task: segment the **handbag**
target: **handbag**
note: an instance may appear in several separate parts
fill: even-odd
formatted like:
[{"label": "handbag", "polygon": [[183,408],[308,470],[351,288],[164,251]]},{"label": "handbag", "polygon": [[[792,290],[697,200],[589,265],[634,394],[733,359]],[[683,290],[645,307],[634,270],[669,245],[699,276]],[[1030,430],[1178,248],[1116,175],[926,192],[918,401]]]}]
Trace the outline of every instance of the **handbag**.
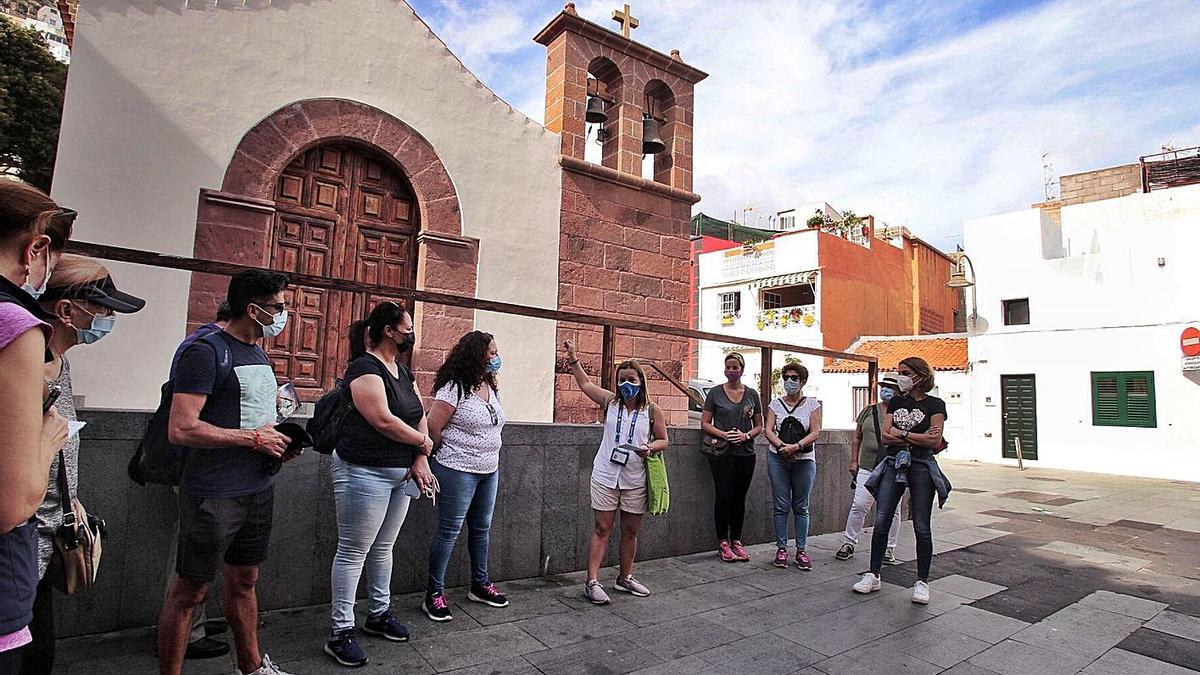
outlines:
[{"label": "handbag", "polygon": [[106,525],[102,519],[88,513],[80,502],[72,498],[67,479],[64,454],[60,449],[57,481],[59,487],[63,520],[53,537],[53,550],[47,573],[52,584],[66,595],[71,595],[80,590],[89,588],[95,583],[102,552],[102,541],[106,534]]},{"label": "handbag", "polygon": [[660,454],[648,455],[644,460],[646,471],[646,477],[648,497],[648,512],[653,515],[664,515],[668,512],[670,504],[670,493],[665,458]]},{"label": "handbag", "polygon": [[700,446],[700,451],[705,454],[713,456],[724,456],[728,450],[730,444],[728,440],[705,434],[703,434]]}]

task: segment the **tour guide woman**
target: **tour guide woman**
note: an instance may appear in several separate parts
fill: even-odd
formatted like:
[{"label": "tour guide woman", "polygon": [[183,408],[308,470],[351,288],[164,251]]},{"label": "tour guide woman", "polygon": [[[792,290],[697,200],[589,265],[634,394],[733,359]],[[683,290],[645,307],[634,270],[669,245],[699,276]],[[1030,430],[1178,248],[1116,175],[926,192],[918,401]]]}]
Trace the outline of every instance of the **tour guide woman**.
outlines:
[{"label": "tour guide woman", "polygon": [[929,588],[927,583],[933,551],[930,519],[935,492],[941,506],[945,502],[951,487],[933,456],[944,447],[942,432],[947,415],[944,400],[927,394],[934,386],[934,372],[922,358],[911,357],[901,361],[898,367],[900,390],[904,393],[908,379],[912,383],[911,391],[889,400],[881,437],[887,448],[887,456],[878,464],[867,482],[867,487],[877,499],[872,545],[870,570],[852,588],[858,593],[869,593],[881,589],[880,577],[890,524],[906,488],[910,491],[912,519],[916,539],[917,575],[912,601],[921,605],[929,603]]},{"label": "tour guide woman", "polygon": [[569,365],[582,392],[604,411],[604,430],[600,446],[594,459],[591,480],[591,500],[595,521],[588,551],[588,576],[584,591],[585,597],[595,605],[608,604],[609,598],[598,580],[600,566],[605,555],[617,510],[621,510],[619,559],[619,575],[614,588],[638,597],[649,596],[649,590],[632,576],[638,534],[648,498],[644,457],[663,452],[668,446],[667,427],[662,413],[649,399],[645,375],[640,365],[632,359],[618,364],[616,371],[617,392],[611,392],[591,383],[578,358],[573,342],[569,340],[564,343]]},{"label": "tour guide woman", "polygon": [[710,389],[704,404],[701,425],[703,431],[708,435],[700,449],[707,454],[715,489],[714,517],[720,558],[725,562],[746,561],[750,559],[741,542],[746,498],[755,468],[754,440],[763,430],[763,415],[759,394],[752,388],[745,386],[741,381],[745,368],[744,358],[739,353],[729,353],[724,360],[726,384]]},{"label": "tour guide woman", "polygon": [[437,455],[431,466],[442,491],[437,505],[438,526],[430,544],[427,588],[422,608],[431,621],[448,621],[453,619],[445,593],[444,578],[448,562],[464,522],[469,525],[468,544],[472,574],[468,600],[499,608],[507,607],[509,602],[490,580],[488,569],[489,537],[497,491],[499,460],[505,416],[498,393],[497,374],[502,366],[499,351],[492,334],[473,330],[461,338],[436,374],[434,385],[434,397],[429,414],[429,431],[437,447]]},{"label": "tour guide woman", "polygon": [[385,301],[376,306],[367,320],[368,350],[349,365],[343,380],[353,403],[340,432],[331,466],[338,527],[338,544],[331,571],[331,635],[323,650],[342,666],[361,666],[368,660],[356,638],[354,610],[356,589],[366,564],[370,584],[368,614],[363,631],[393,641],[407,641],[409,631],[395,617],[390,607],[393,546],[406,516],[411,498],[405,492],[410,479],[424,492],[431,493],[435,484],[427,459],[434,445],[428,434],[426,418],[410,372],[396,358],[412,349],[415,339],[411,315],[395,302]]}]

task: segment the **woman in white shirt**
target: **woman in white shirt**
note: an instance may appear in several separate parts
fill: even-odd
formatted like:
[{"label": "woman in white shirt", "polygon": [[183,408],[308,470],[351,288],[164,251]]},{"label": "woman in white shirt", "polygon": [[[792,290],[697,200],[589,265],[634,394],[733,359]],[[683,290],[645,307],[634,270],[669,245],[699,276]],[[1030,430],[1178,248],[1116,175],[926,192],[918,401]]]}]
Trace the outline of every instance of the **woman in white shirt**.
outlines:
[{"label": "woman in white shirt", "polygon": [[498,470],[502,431],[506,420],[498,392],[497,374],[502,363],[493,335],[480,331],[472,331],[461,338],[436,374],[434,385],[435,395],[428,415],[429,431],[437,450],[431,468],[442,490],[437,501],[438,527],[430,545],[427,589],[422,608],[432,621],[449,621],[453,619],[445,593],[444,575],[455,543],[464,523],[468,524],[468,545],[472,577],[468,600],[497,608],[507,607],[509,602],[490,580],[488,569],[489,535],[498,485]]},{"label": "woman in white shirt", "polygon": [[788,537],[789,512],[794,513],[796,545],[795,565],[802,570],[812,570],[812,562],[805,550],[809,526],[809,509],[811,489],[815,478],[815,442],[820,435],[821,421],[820,402],[803,395],[802,390],[808,379],[808,371],[803,365],[790,363],[783,366],[781,373],[785,395],[774,400],[768,407],[765,427],[767,439],[771,447],[768,459],[768,470],[774,498],[774,524],[777,548],[774,565],[781,568],[789,567],[787,547]]},{"label": "woman in white shirt", "polygon": [[647,505],[646,471],[643,459],[649,455],[661,453],[668,445],[666,422],[661,412],[649,399],[645,375],[640,365],[634,360],[623,361],[616,368],[617,392],[611,392],[592,383],[581,365],[573,343],[568,340],[565,345],[569,365],[579,387],[604,412],[604,430],[600,446],[594,459],[591,480],[591,502],[595,518],[594,529],[588,547],[588,577],[583,594],[592,604],[603,605],[611,601],[598,580],[600,566],[606,553],[617,510],[621,511],[619,557],[619,574],[614,588],[638,597],[649,596],[649,590],[632,576],[638,533]]}]

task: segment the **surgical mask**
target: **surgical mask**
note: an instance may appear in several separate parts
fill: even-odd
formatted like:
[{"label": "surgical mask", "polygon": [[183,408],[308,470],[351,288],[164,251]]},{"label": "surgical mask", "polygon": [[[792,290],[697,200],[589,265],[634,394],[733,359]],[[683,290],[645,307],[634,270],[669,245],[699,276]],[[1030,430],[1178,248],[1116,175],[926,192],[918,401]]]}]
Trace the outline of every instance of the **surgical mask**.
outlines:
[{"label": "surgical mask", "polygon": [[726,369],[725,374],[726,378],[731,382],[736,382],[741,378],[742,374],[742,369]]},{"label": "surgical mask", "polygon": [[801,389],[801,383],[797,380],[783,380],[783,389],[788,394],[797,394]]},{"label": "surgical mask", "polygon": [[45,293],[52,273],[53,267],[50,262],[49,248],[46,248],[46,257],[45,276],[40,287],[35,289],[29,282],[28,277],[21,288],[35,300]]},{"label": "surgical mask", "polygon": [[76,328],[77,344],[93,344],[112,332],[115,327],[115,319],[110,316],[102,316],[94,314],[76,305],[76,308],[92,317],[90,328],[84,329]]},{"label": "surgical mask", "polygon": [[901,394],[907,394],[913,388],[914,380],[910,377],[902,375],[898,375],[897,379],[899,390]]},{"label": "surgical mask", "polygon": [[288,315],[287,309],[281,312],[273,315],[272,323],[261,326],[264,337],[269,338],[276,337],[282,333],[287,323]]},{"label": "surgical mask", "polygon": [[881,401],[886,402],[890,401],[896,394],[895,390],[890,387],[881,387],[879,391],[879,397]]},{"label": "surgical mask", "polygon": [[486,366],[486,372],[491,373],[495,373],[499,371],[501,367],[502,363],[502,358],[498,355],[489,359],[489,360]]},{"label": "surgical mask", "polygon": [[640,385],[636,383],[626,381],[619,384],[618,389],[622,399],[628,401],[634,399],[640,389]]},{"label": "surgical mask", "polygon": [[404,353],[410,351],[415,344],[415,332],[402,333],[397,341],[396,339],[396,345],[399,353]]}]

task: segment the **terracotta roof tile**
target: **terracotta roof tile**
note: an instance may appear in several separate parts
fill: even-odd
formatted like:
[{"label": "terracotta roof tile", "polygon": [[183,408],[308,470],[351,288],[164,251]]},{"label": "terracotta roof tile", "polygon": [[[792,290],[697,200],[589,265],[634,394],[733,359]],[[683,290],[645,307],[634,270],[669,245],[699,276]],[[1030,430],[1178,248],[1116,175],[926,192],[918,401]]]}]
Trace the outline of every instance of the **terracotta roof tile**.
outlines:
[{"label": "terracotta roof tile", "polygon": [[[896,370],[899,360],[913,356],[925,359],[935,371],[965,371],[968,364],[967,340],[964,334],[954,335],[890,337],[862,337],[847,349],[848,353],[877,356],[880,372]],[[824,372],[843,373],[867,372],[867,363],[833,359],[824,366]]]}]

